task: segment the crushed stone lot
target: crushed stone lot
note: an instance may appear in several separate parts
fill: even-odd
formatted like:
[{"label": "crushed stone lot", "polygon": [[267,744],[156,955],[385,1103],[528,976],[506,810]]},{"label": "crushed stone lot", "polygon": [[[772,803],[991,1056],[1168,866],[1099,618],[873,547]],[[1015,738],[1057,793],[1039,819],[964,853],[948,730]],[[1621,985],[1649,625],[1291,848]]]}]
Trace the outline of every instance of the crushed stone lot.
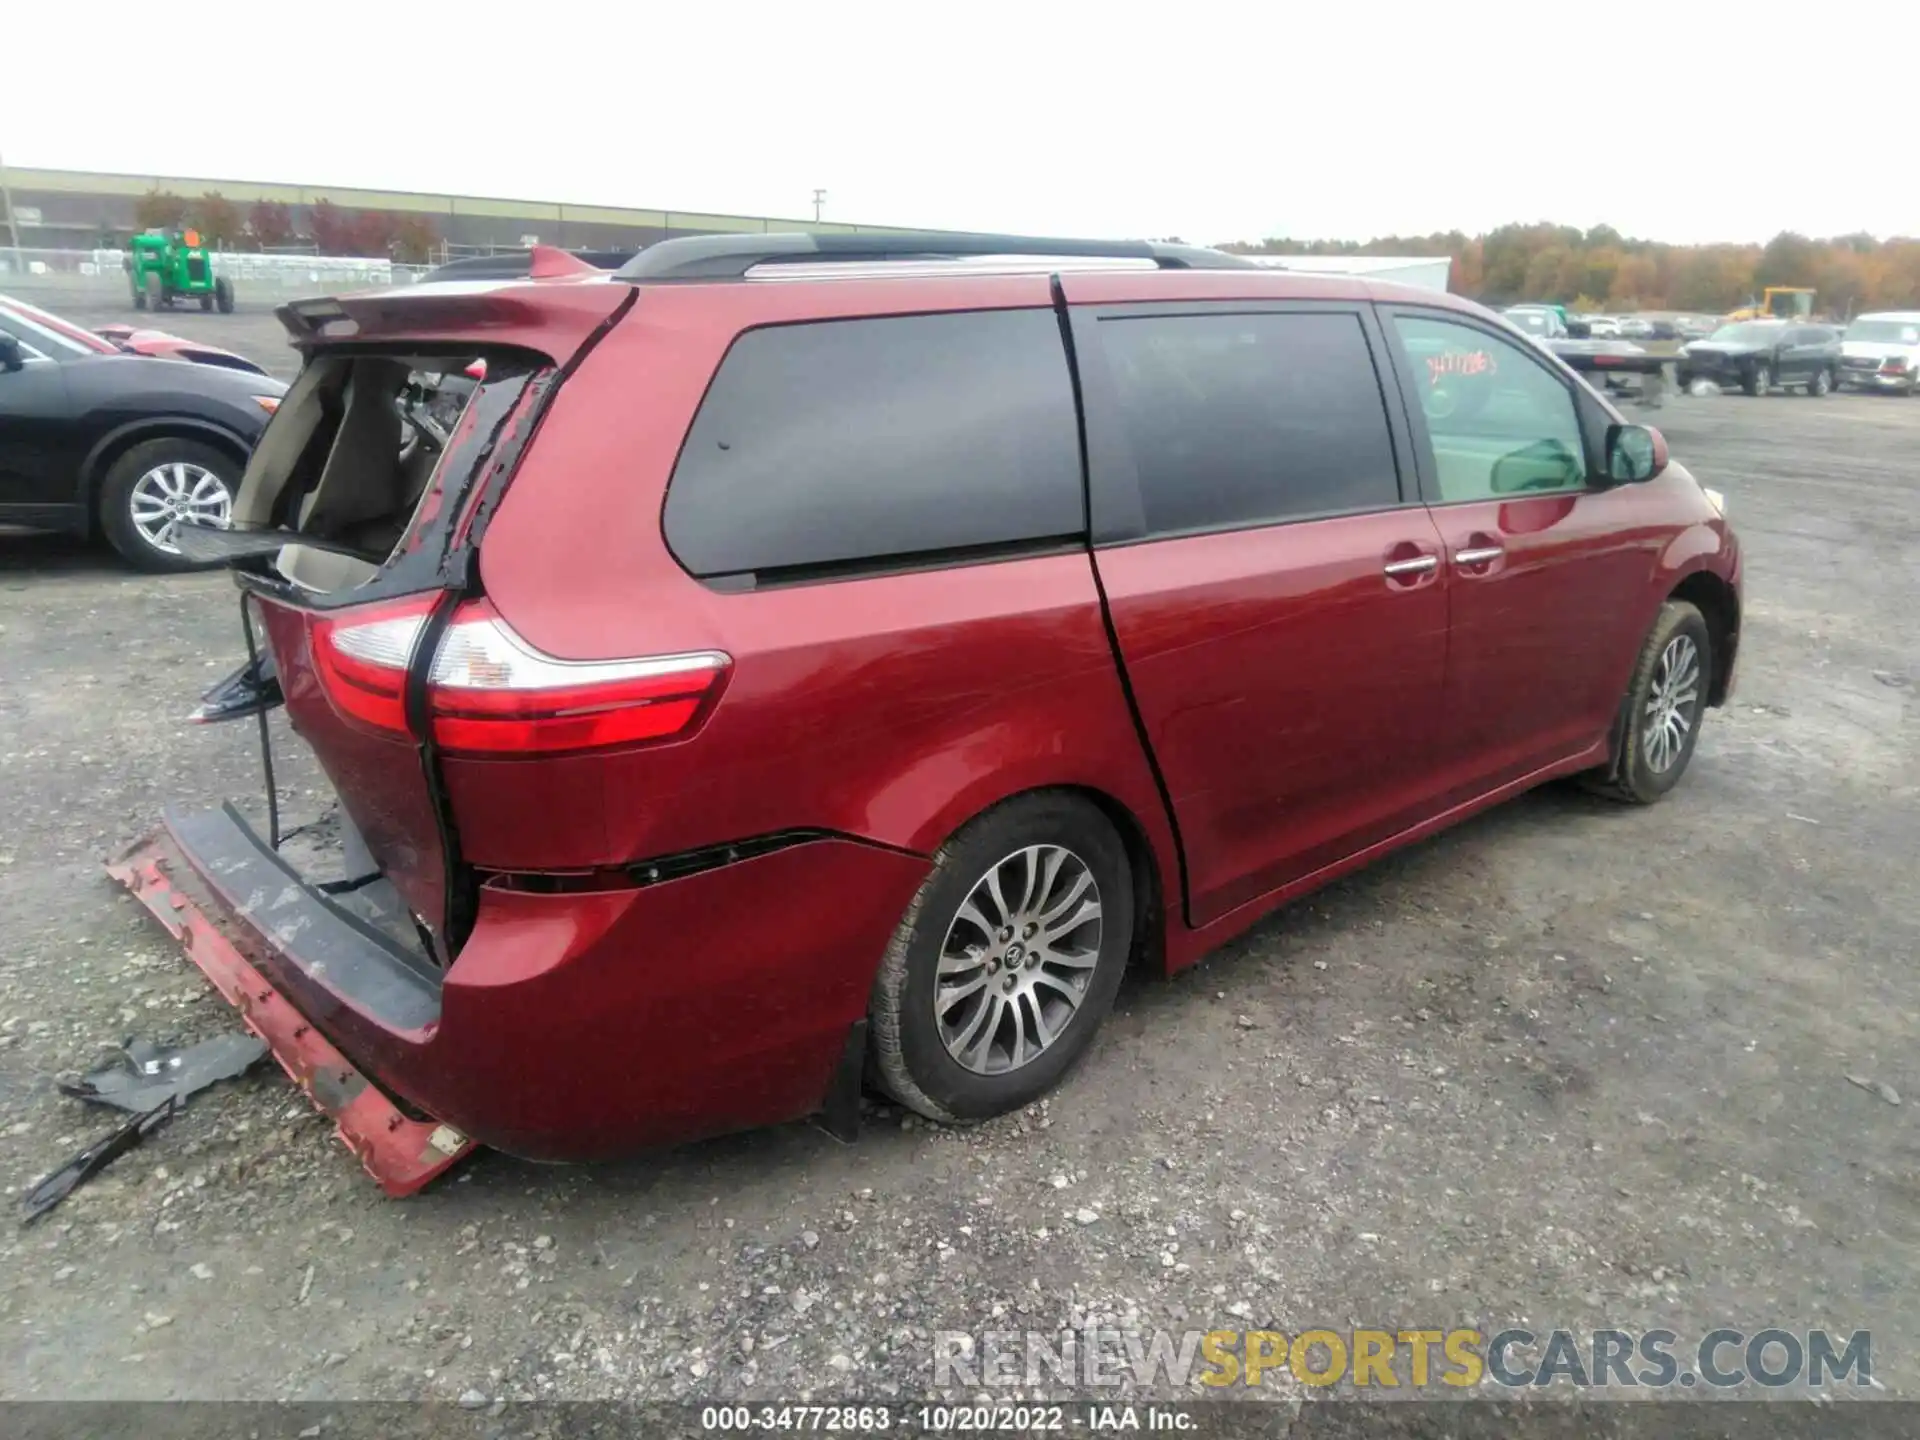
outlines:
[{"label": "crushed stone lot", "polygon": [[[0,1394],[10,1398],[678,1398],[926,1397],[936,1332],[1075,1328],[1668,1328],[1695,1339],[1715,1327],[1872,1330],[1874,1377],[1893,1396],[1920,1392],[1920,904],[1920,638],[1920,400],[1676,398],[1656,415],[1681,460],[1725,494],[1747,551],[1748,608],[1735,703],[1710,716],[1690,775],[1663,805],[1630,811],[1558,786],[1528,796],[1307,899],[1175,981],[1133,978],[1087,1060],[1046,1105],[965,1132],[876,1108],[855,1146],[798,1125],[585,1168],[541,1167],[482,1153],[412,1201],[384,1201],[303,1097],[270,1065],[213,1089],[34,1227],[0,1226]],[[13,1207],[34,1180],[115,1123],[51,1087],[123,1037],[188,1042],[232,1027],[231,1012],[100,864],[174,802],[260,801],[252,726],[191,727],[183,717],[242,653],[236,600],[222,576],[137,577],[102,551],[39,536],[0,543],[0,1183]],[[164,316],[164,326],[292,366],[259,313]],[[317,811],[319,778],[280,730],[284,808],[293,824]]]}]

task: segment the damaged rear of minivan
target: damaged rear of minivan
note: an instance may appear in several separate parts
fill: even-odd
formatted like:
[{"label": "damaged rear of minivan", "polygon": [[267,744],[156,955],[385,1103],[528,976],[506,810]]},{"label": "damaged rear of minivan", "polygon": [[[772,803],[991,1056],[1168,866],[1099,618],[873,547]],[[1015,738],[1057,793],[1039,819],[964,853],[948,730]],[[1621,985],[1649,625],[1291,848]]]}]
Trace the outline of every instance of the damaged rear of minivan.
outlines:
[{"label": "damaged rear of minivan", "polygon": [[[257,724],[267,791],[267,833],[259,833],[234,805],[168,811],[163,825],[110,867],[177,936],[392,1194],[418,1189],[478,1140],[537,1158],[573,1158],[631,1144],[631,1133],[599,1137],[588,1065],[574,1079],[541,1073],[538,1001],[559,1005],[546,1039],[561,1056],[595,1027],[568,1033],[567,1011],[593,1002],[592,950],[630,946],[632,887],[597,888],[592,877],[496,876],[467,863],[445,776],[450,760],[509,767],[673,737],[694,726],[724,681],[728,657],[713,651],[589,662],[549,656],[522,638],[483,590],[478,557],[493,513],[534,444],[551,398],[635,299],[635,290],[601,276],[536,284],[459,285],[290,305],[280,313],[305,363],[247,468],[227,531],[199,530],[180,541],[190,558],[228,566],[239,586],[247,662],[209,692],[197,719]],[[272,710],[283,706],[292,733],[311,750],[338,798],[323,818],[283,833],[274,784]],[[549,983],[572,966],[573,984]]]}]

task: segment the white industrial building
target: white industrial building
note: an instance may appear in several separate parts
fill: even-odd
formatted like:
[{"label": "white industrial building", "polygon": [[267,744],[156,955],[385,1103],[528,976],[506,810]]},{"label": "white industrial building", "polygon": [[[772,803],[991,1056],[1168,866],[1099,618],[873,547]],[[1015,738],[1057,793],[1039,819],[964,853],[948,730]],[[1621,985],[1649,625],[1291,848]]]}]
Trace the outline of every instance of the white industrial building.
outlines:
[{"label": "white industrial building", "polygon": [[1443,291],[1449,288],[1451,256],[1411,257],[1369,255],[1300,255],[1254,254],[1246,257],[1262,265],[1302,273],[1360,275],[1372,279]]}]

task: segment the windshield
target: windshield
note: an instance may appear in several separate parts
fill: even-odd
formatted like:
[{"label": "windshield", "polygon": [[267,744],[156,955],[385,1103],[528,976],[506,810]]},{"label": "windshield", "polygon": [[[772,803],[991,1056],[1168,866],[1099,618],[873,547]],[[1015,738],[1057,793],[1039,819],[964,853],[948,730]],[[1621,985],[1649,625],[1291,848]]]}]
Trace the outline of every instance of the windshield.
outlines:
[{"label": "windshield", "polygon": [[1920,345],[1920,321],[1866,318],[1856,321],[1846,329],[1844,338],[1848,341],[1876,342],[1901,345]]},{"label": "windshield", "polygon": [[1743,322],[1720,327],[1713,332],[1710,339],[1715,342],[1755,345],[1770,343],[1784,332],[1784,326],[1778,323],[1758,322]]},{"label": "windshield", "polygon": [[71,357],[89,354],[117,354],[117,348],[106,340],[34,306],[10,297],[0,297],[0,317],[12,322],[8,326],[23,342],[49,358]]},{"label": "windshield", "polygon": [[1508,310],[1504,315],[1514,325],[1533,334],[1544,335],[1550,333],[1551,325],[1548,312],[1534,311]]}]

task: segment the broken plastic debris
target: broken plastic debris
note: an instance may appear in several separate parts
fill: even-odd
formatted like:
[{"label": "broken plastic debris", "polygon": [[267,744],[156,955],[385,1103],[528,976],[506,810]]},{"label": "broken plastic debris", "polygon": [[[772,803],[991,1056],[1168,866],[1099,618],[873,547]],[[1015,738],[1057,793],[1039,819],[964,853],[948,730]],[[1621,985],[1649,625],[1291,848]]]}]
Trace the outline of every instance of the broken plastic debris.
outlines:
[{"label": "broken plastic debris", "polygon": [[136,1115],[116,1130],[87,1146],[30,1190],[23,1199],[25,1213],[22,1223],[30,1223],[51,1210],[82,1184],[126,1152],[136,1146],[150,1133],[171,1118],[178,1108],[178,1100],[171,1096],[149,1111]]},{"label": "broken plastic debris", "polygon": [[57,1081],[58,1090],[69,1097],[110,1106],[141,1115],[170,1099],[179,1103],[213,1083],[240,1075],[266,1055],[266,1043],[255,1035],[235,1031],[182,1049],[129,1039],[105,1063],[77,1078]]}]

